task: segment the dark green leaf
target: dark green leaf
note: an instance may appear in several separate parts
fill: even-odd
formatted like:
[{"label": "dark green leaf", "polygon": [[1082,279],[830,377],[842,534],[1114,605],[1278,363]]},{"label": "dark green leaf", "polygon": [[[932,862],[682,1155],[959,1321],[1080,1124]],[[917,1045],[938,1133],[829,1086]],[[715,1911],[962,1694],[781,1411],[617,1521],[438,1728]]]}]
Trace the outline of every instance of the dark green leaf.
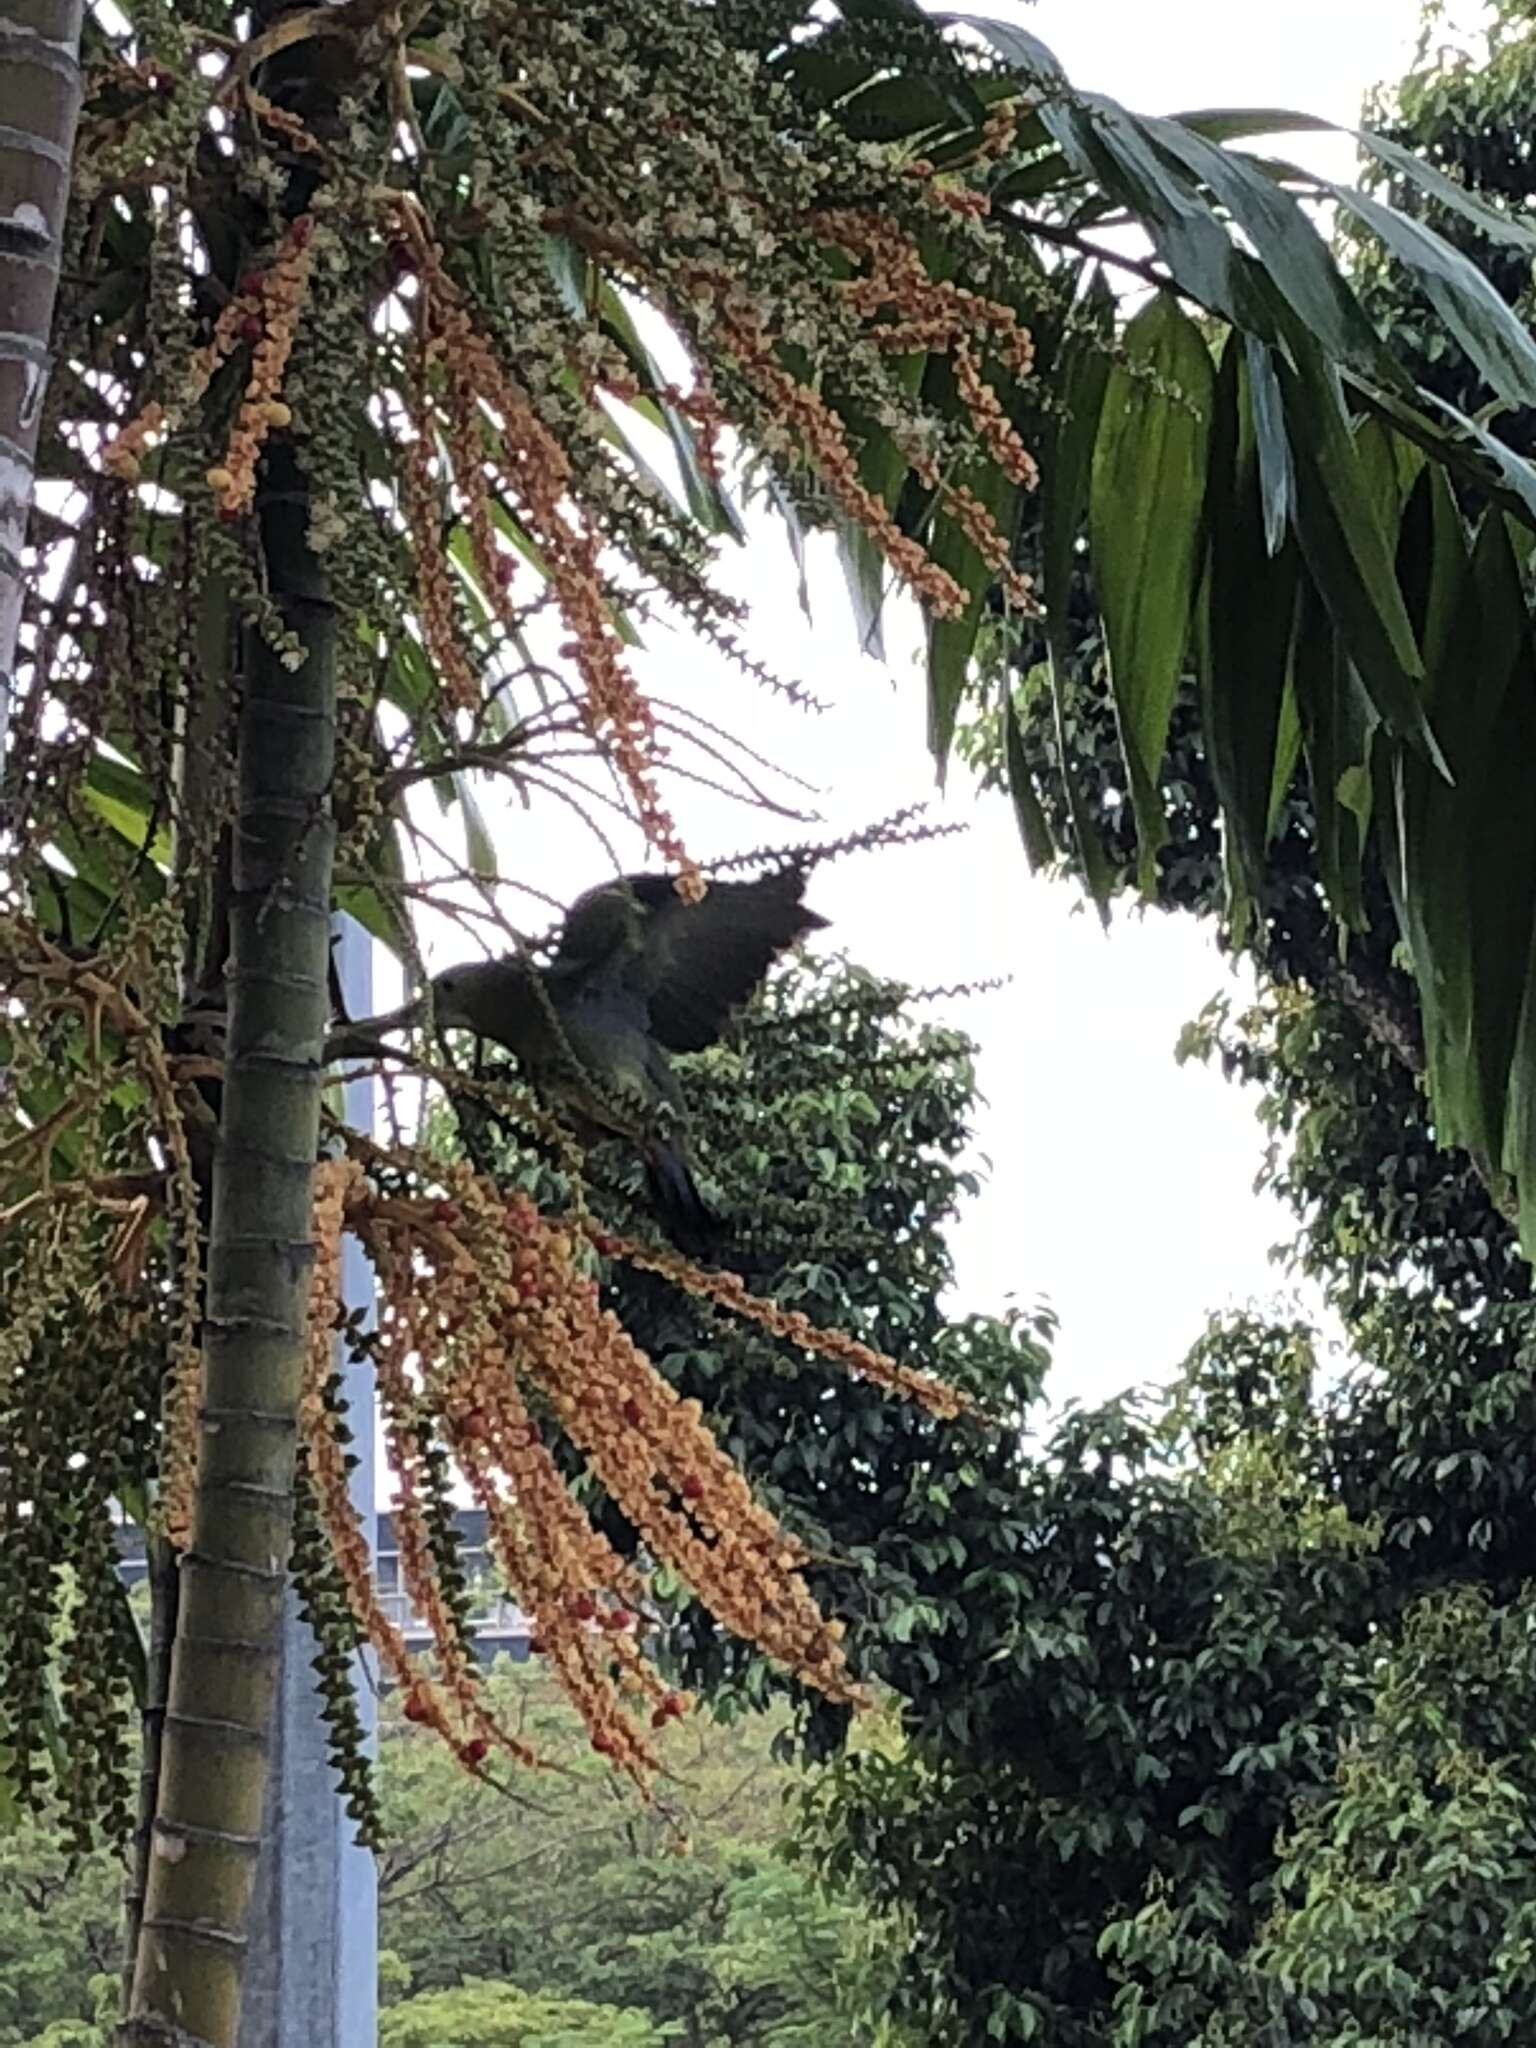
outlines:
[{"label": "dark green leaf", "polygon": [[1180,288],[1203,305],[1240,325],[1247,325],[1257,312],[1239,255],[1227,231],[1187,173],[1165,155],[1145,123],[1102,95],[1082,94],[1071,104],[1047,103],[1041,116],[1071,161],[1137,217]]},{"label": "dark green leaf", "polygon": [[[957,617],[928,616],[927,628],[928,742],[942,782],[976,639],[995,578],[987,563],[955,521],[946,516],[936,519],[929,543],[930,559],[952,575],[966,594],[965,608]],[[998,469],[992,468],[971,487],[1012,543],[1016,523],[1018,491]]]},{"label": "dark green leaf", "polygon": [[1489,239],[1536,253],[1536,228],[1506,211],[1496,208],[1440,171],[1427,159],[1370,129],[1351,131],[1362,148],[1375,156],[1394,173],[1418,185],[1429,196],[1461,215]]},{"label": "dark green leaf", "polygon": [[1515,497],[1519,506],[1528,516],[1527,523],[1536,527],[1536,471],[1528,460],[1522,457],[1480,423],[1435,394],[1425,393],[1426,398],[1441,410],[1490,458],[1498,477]]},{"label": "dark green leaf", "polygon": [[1272,558],[1266,539],[1264,491],[1247,365],[1250,358],[1236,335],[1228,338],[1215,388],[1209,465],[1207,615],[1201,681],[1208,759],[1225,820],[1229,899],[1234,925],[1241,933],[1245,907],[1262,885],[1299,566],[1294,542]]},{"label": "dark green leaf", "polygon": [[[1092,341],[1079,338],[1064,352],[1058,374],[1062,410],[1048,429],[1041,469],[1042,584],[1057,753],[1078,862],[1102,922],[1108,924],[1108,904],[1115,885],[1095,823],[1082,796],[1073,769],[1064,717],[1070,658],[1069,621],[1074,578],[1080,562],[1079,544],[1108,375],[1108,359]],[[1096,309],[1102,318],[1108,291],[1100,287]]]},{"label": "dark green leaf", "polygon": [[1277,554],[1284,543],[1294,512],[1294,474],[1289,440],[1285,424],[1282,396],[1270,349],[1255,336],[1244,337],[1247,360],[1249,400],[1256,443],[1262,496],[1266,545],[1270,555]]},{"label": "dark green leaf", "polygon": [[953,13],[938,18],[965,26],[985,38],[1005,61],[1031,82],[1052,85],[1066,84],[1065,74],[1059,61],[1047,46],[1032,34],[1007,22],[967,13]]},{"label": "dark green leaf", "polygon": [[1290,669],[1290,690],[1298,712],[1314,809],[1319,874],[1331,909],[1346,930],[1361,930],[1365,923],[1362,884],[1362,828],[1358,812],[1340,800],[1340,787],[1348,773],[1368,766],[1374,718],[1320,597],[1311,582],[1302,578]]},{"label": "dark green leaf", "polygon": [[689,511],[709,532],[728,533],[738,540],[745,540],[745,529],[727,493],[703,465],[692,425],[662,394],[667,381],[643,341],[619,293],[610,284],[603,285],[599,303],[603,325],[616,340],[646,393],[637,410],[653,413],[669,437],[678,466]]},{"label": "dark green leaf", "polygon": [[98,751],[93,753],[81,790],[85,801],[136,853],[143,853],[160,869],[170,868],[171,844],[167,822],[157,813],[148,782],[137,768]]},{"label": "dark green leaf", "polygon": [[1418,688],[1424,672],[1395,571],[1393,552],[1361,465],[1334,374],[1310,344],[1293,344],[1295,366],[1276,362],[1296,468],[1298,533],[1312,580],[1327,605],[1368,696],[1389,730],[1423,748],[1432,761],[1441,761]]},{"label": "dark green leaf", "polygon": [[[883,554],[864,526],[839,514],[835,522],[838,553],[853,610],[860,648],[877,659],[884,659],[883,608],[889,571]],[[907,461],[889,435],[872,426],[864,433],[859,465],[860,479],[888,510],[894,509],[908,473]],[[894,370],[905,389],[914,394],[921,386],[926,358],[916,354],[901,359]]]},{"label": "dark green leaf", "polygon": [[1314,223],[1294,198],[1257,170],[1244,154],[1224,149],[1175,121],[1152,119],[1144,123],[1149,134],[1165,151],[1205,185],[1245,234],[1271,286],[1283,296],[1294,316],[1304,322],[1334,359],[1392,378],[1398,375],[1373,326],[1342,277]]},{"label": "dark green leaf", "polygon": [[1006,765],[1009,790],[1026,858],[1032,871],[1040,871],[1053,863],[1055,852],[1049,829],[1027,761],[1011,691],[1005,691],[1003,705]]},{"label": "dark green leaf", "polygon": [[1333,130],[1334,124],[1318,117],[1289,109],[1267,108],[1216,108],[1181,112],[1169,118],[1217,143],[1259,135]]},{"label": "dark green leaf", "polygon": [[1164,827],[1158,787],[1169,722],[1189,640],[1191,606],[1201,558],[1209,434],[1215,372],[1204,339],[1170,294],[1153,299],[1128,326],[1123,340],[1127,364],[1110,369],[1094,452],[1089,494],[1090,555],[1105,628],[1108,664],[1137,823],[1139,880],[1150,889]]},{"label": "dark green leaf", "polygon": [[375,938],[388,947],[403,963],[412,964],[418,957],[417,943],[398,890],[406,878],[399,823],[394,817],[385,820],[369,851],[370,871],[378,877],[376,886],[353,884],[337,887],[337,908],[352,915]]},{"label": "dark green leaf", "polygon": [[1380,238],[1413,277],[1492,389],[1512,405],[1536,406],[1536,348],[1526,327],[1479,269],[1426,225],[1394,211],[1351,187],[1331,186],[1338,199]]},{"label": "dark green leaf", "polygon": [[869,141],[892,141],[915,138],[933,130],[952,130],[956,114],[949,95],[936,83],[920,76],[878,78],[838,104],[838,122],[853,139]]}]

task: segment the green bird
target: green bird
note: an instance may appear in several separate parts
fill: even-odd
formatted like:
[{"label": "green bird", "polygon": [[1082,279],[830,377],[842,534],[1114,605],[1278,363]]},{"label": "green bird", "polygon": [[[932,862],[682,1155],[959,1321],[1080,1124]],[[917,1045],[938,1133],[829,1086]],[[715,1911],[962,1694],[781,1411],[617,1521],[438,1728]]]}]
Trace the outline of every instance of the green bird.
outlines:
[{"label": "green bird", "polygon": [[751,997],[778,954],[827,921],[803,905],[804,874],[790,867],[746,882],[713,882],[700,902],[685,902],[666,875],[631,875],[592,889],[573,903],[548,966],[515,956],[452,967],[433,979],[433,1005],[438,1026],[464,1028],[511,1051],[536,1090],[590,1135],[617,1134],[635,1144],[644,1162],[649,1193],[659,1217],[682,1250],[701,1251],[711,1242],[719,1226],[696,1186],[688,1151],[686,1101],[667,1054],[700,1051],[720,1039],[732,1013]]}]

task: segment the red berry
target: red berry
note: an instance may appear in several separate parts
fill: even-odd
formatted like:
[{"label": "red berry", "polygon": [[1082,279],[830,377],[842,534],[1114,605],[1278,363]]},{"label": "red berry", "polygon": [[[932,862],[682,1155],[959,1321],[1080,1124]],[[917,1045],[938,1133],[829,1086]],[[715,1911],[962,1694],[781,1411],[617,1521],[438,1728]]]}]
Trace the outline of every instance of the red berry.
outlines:
[{"label": "red berry", "polygon": [[232,506],[224,506],[219,509],[218,516],[221,522],[227,525],[236,525],[240,523],[244,515],[240,508]]},{"label": "red berry", "polygon": [[632,1427],[637,1427],[641,1424],[643,1417],[641,1406],[638,1401],[631,1397],[625,1400],[622,1406],[622,1413],[624,1421]]},{"label": "red berry", "polygon": [[592,1620],[597,1612],[596,1603],[591,1596],[583,1594],[574,1597],[570,1603],[570,1611],[573,1617],[579,1621],[586,1622]]},{"label": "red berry", "polygon": [[605,1732],[600,1731],[591,1738],[591,1745],[594,1751],[606,1755],[612,1755],[615,1750],[615,1744],[613,1738]]},{"label": "red berry", "polygon": [[239,324],[239,332],[242,338],[248,341],[257,342],[263,338],[265,331],[264,322],[257,316],[253,314],[244,317]]},{"label": "red berry", "polygon": [[662,1701],[660,1710],[665,1718],[680,1718],[685,1710],[681,1696],[674,1692],[669,1692]]},{"label": "red berry", "polygon": [[689,1474],[682,1481],[681,1490],[683,1497],[690,1501],[696,1501],[702,1498],[705,1489],[702,1481],[695,1475]]},{"label": "red berry", "polygon": [[488,1753],[488,1744],[483,1738],[474,1738],[464,1744],[461,1753],[464,1762],[473,1768],[483,1763]]},{"label": "red berry", "polygon": [[415,1723],[423,1723],[431,1719],[431,1710],[427,1701],[419,1695],[411,1694],[405,1702],[403,1710],[406,1719]]},{"label": "red berry", "polygon": [[308,244],[314,224],[312,215],[305,214],[297,217],[291,224],[289,240],[294,248],[302,248]]},{"label": "red berry", "polygon": [[250,297],[260,296],[265,287],[265,272],[252,270],[243,274],[238,281],[238,295]]},{"label": "red berry", "polygon": [[489,1419],[483,1410],[475,1409],[468,1412],[462,1419],[460,1426],[462,1435],[475,1440],[485,1439],[490,1433]]},{"label": "red berry", "polygon": [[510,555],[503,555],[498,560],[496,570],[498,580],[503,587],[511,585],[516,578],[518,565],[516,559]]},{"label": "red berry", "polygon": [[530,1653],[535,1656],[541,1656],[547,1653],[548,1645],[546,1640],[542,1635],[534,1634],[528,1638],[528,1646]]},{"label": "red berry", "polygon": [[615,1633],[627,1631],[633,1624],[634,1618],[627,1609],[617,1608],[608,1612],[603,1618],[603,1627]]},{"label": "red berry", "polygon": [[655,1730],[665,1727],[671,1717],[663,1707],[658,1707],[651,1716],[651,1725]]}]

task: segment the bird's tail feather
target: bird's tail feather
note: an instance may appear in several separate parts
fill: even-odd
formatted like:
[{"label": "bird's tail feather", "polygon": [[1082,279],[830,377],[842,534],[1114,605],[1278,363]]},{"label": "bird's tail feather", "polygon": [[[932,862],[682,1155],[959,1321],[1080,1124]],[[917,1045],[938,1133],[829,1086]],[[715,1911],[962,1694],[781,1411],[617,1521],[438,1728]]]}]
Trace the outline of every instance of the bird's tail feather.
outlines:
[{"label": "bird's tail feather", "polygon": [[647,1186],[654,1208],[676,1246],[690,1257],[706,1256],[719,1242],[722,1234],[721,1220],[704,1200],[685,1158],[673,1147],[657,1140],[648,1147],[645,1156]]}]

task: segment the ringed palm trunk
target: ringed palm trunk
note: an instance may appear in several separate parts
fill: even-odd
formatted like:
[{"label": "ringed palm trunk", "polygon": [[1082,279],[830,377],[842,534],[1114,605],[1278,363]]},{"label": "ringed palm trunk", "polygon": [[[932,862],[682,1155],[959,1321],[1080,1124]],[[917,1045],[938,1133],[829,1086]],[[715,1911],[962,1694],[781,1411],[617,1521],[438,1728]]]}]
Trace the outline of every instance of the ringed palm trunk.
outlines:
[{"label": "ringed palm trunk", "polygon": [[[193,1002],[222,992],[228,953],[227,905],[230,882],[230,833],[220,797],[207,769],[217,742],[235,720],[232,675],[236,655],[227,583],[211,574],[200,591],[197,663],[188,680],[190,701],[174,770],[173,869],[179,899],[189,903],[201,897],[199,909],[191,915],[182,979],[183,1000]],[[145,1531],[150,1617],[145,1693],[140,1712],[141,1745],[137,1811],[124,1898],[122,2013],[129,2013],[148,1878],[180,1587],[180,1561],[167,1535],[152,1526]],[[206,1243],[212,1219],[212,1147],[200,1126],[188,1140],[198,1190],[200,1236]],[[223,1093],[212,1079],[201,1083],[202,1098],[218,1119]],[[204,1286],[204,1275],[174,1272],[172,1284]]]},{"label": "ringed palm trunk", "polygon": [[23,596],[21,561],[28,523],[70,176],[70,165],[81,98],[79,50],[84,0],[0,0],[0,772],[4,769]]},{"label": "ringed palm trunk", "polygon": [[190,1547],[183,1560],[159,1786],[125,2043],[235,2048],[249,1910],[263,1821],[292,1523],[296,1436],[311,1262],[310,1207],[322,1088],[334,832],[329,809],[335,733],[335,614],[321,570],[307,548],[305,484],[290,451],[278,446],[269,457],[258,509],[268,589],[307,658],[292,672],[254,634],[247,642],[239,736],[239,796],[234,839],[227,1053],[219,1146],[214,1168],[197,1490]]}]

